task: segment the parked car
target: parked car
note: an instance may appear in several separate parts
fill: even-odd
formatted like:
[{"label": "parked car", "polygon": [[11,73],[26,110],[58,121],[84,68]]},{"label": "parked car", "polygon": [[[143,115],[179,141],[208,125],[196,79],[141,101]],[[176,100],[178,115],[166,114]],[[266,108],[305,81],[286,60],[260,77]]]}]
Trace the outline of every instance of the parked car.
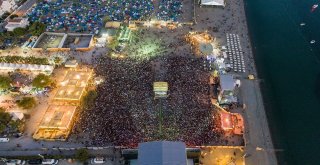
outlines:
[{"label": "parked car", "polygon": [[9,142],[10,139],[8,138],[0,138],[0,142]]},{"label": "parked car", "polygon": [[44,159],[43,161],[42,159],[42,164],[45,164],[54,165],[58,164],[58,160],[52,159]]},{"label": "parked car", "polygon": [[105,162],[105,158],[101,157],[96,157],[92,159],[91,160],[91,164],[101,164]]},{"label": "parked car", "polygon": [[10,159],[12,160],[8,160],[6,163],[6,165],[25,165],[26,161],[24,160],[15,159]]},{"label": "parked car", "polygon": [[40,159],[32,159],[27,162],[30,164],[42,164],[42,160]]}]

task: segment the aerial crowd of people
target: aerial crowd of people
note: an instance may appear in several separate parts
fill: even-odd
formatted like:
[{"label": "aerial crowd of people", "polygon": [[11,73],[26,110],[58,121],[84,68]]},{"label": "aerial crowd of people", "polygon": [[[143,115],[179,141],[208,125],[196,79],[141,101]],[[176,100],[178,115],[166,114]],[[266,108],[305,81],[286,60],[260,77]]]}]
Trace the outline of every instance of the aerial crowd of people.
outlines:
[{"label": "aerial crowd of people", "polygon": [[[89,135],[90,145],[103,146],[109,144],[128,147],[136,147],[139,142],[158,140],[180,140],[185,142],[189,146],[218,143],[221,131],[213,118],[214,112],[210,104],[209,87],[208,81],[209,76],[202,66],[203,60],[198,58],[181,57],[155,57],[148,61],[141,61],[129,58],[119,60],[106,57],[98,59],[98,65],[96,68],[96,74],[106,77],[104,83],[100,84],[97,90],[99,94],[95,102],[95,106],[81,113],[79,121],[74,129],[74,134],[82,133]],[[155,99],[153,91],[153,81],[166,81],[169,85],[168,98]],[[156,67],[155,63],[159,63],[161,67]],[[162,76],[157,76],[157,74],[162,74]]]}]

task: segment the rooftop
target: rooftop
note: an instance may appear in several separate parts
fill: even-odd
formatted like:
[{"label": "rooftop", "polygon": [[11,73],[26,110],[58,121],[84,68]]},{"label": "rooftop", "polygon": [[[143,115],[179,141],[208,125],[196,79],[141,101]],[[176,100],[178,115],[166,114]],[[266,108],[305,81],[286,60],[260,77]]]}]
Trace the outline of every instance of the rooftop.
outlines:
[{"label": "rooftop", "polygon": [[161,141],[157,141],[153,142],[139,143],[138,158],[138,164],[141,165],[186,165],[187,163],[186,151],[186,147],[184,143],[182,142]]},{"label": "rooftop", "polygon": [[92,73],[92,71],[90,70],[76,71],[78,70],[70,70],[68,71],[67,71],[64,77],[63,81],[58,84],[59,87],[55,96],[54,95],[54,99],[59,100],[69,100],[80,101],[81,98],[87,85]]},{"label": "rooftop", "polygon": [[68,129],[72,120],[72,118],[76,109],[76,106],[64,106],[56,105],[53,105],[49,106],[43,118],[39,127],[40,128],[49,128],[64,129]]},{"label": "rooftop", "polygon": [[92,40],[93,40],[93,35],[89,34],[71,33],[61,33],[45,32],[40,36],[34,45],[33,48],[40,48],[44,49],[51,48],[68,48],[72,49],[83,48],[89,48]]}]

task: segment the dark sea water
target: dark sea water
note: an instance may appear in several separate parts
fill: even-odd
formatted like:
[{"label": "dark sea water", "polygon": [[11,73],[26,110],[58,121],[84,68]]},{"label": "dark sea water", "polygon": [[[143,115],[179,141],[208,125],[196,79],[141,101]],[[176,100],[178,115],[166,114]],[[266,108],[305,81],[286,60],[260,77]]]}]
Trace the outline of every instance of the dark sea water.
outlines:
[{"label": "dark sea water", "polygon": [[[320,7],[313,12],[310,12],[311,6],[316,3],[320,3],[320,0],[244,0],[248,23],[249,31],[260,79],[264,79],[261,84],[269,123],[274,143],[276,149],[284,149],[277,153],[279,164],[298,165],[320,165]],[[310,44],[310,40],[316,40],[316,44]],[[307,24],[304,27],[299,25],[303,22]]]}]

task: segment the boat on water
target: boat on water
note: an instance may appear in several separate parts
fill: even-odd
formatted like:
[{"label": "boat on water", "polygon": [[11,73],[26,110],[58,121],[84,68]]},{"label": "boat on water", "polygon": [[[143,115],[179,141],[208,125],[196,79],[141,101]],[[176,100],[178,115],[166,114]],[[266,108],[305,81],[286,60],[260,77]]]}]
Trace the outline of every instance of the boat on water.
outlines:
[{"label": "boat on water", "polygon": [[310,43],[313,44],[317,41],[314,40],[311,40]]},{"label": "boat on water", "polygon": [[302,22],[300,25],[301,26],[305,26],[306,24]]},{"label": "boat on water", "polygon": [[318,4],[314,4],[311,9],[311,12],[315,11],[318,7]]}]

